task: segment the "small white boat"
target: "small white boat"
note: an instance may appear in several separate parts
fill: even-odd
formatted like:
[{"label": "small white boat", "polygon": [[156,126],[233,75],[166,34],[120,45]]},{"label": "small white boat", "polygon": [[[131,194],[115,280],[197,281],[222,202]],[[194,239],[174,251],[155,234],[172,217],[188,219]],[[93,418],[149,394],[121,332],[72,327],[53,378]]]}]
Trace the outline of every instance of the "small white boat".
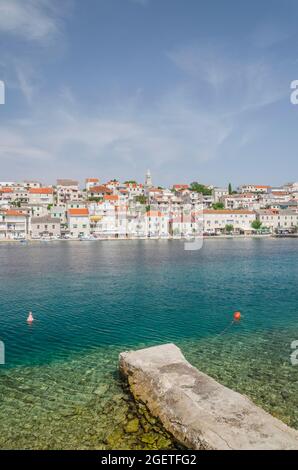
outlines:
[{"label": "small white boat", "polygon": [[96,241],[96,240],[95,238],[90,236],[85,236],[87,237],[80,237],[79,240],[82,241]]}]

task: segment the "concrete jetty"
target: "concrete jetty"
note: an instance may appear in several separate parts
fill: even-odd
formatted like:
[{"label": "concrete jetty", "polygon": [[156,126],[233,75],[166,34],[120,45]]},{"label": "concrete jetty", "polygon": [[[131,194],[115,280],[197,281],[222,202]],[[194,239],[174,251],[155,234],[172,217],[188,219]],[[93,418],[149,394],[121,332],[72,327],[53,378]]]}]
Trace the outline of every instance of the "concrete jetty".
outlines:
[{"label": "concrete jetty", "polygon": [[184,357],[180,349],[172,343],[135,351],[124,352],[120,354],[120,371],[127,379],[131,390],[136,400],[144,402],[152,415],[159,418],[166,430],[170,432],[178,441],[190,449],[233,449],[237,450],[246,449],[298,449],[298,433],[254,404],[246,397],[224,386],[192,366]]}]

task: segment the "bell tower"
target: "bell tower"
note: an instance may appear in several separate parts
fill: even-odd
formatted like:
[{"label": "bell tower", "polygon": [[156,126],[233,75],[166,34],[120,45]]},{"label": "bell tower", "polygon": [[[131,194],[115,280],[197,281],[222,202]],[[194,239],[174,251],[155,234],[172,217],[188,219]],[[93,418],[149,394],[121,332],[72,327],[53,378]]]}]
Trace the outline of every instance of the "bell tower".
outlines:
[{"label": "bell tower", "polygon": [[149,188],[152,187],[152,179],[150,170],[148,169],[146,174],[145,181],[145,187]]}]

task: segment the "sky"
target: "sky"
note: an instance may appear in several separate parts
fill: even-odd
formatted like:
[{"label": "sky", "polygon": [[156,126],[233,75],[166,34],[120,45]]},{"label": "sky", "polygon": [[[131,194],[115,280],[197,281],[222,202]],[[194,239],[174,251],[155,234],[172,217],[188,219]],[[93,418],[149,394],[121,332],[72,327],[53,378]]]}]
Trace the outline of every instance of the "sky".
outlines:
[{"label": "sky", "polygon": [[102,181],[112,178],[143,180],[149,167],[155,185],[168,185],[195,181],[222,186],[230,182],[236,186],[246,183],[278,185],[298,180],[297,138],[298,107],[290,103],[290,83],[298,78],[298,2],[294,0],[253,0],[249,2],[236,0],[13,0],[0,0],[0,78],[5,84],[5,104],[0,106],[0,181],[35,179],[53,184],[57,178],[76,178],[82,181],[87,177],[98,177]]}]

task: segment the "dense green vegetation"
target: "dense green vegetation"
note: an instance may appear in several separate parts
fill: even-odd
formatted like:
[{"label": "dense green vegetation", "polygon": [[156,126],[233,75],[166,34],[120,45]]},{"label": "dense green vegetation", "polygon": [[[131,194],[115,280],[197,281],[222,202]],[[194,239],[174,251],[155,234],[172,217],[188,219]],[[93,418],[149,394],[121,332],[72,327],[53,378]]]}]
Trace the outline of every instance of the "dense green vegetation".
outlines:
[{"label": "dense green vegetation", "polygon": [[204,185],[197,182],[193,182],[190,184],[190,188],[192,192],[193,191],[200,193],[204,195],[210,195],[212,194],[212,190],[208,188]]},{"label": "dense green vegetation", "polygon": [[212,204],[212,208],[215,210],[220,210],[224,209],[224,204],[222,202],[219,202]]}]

